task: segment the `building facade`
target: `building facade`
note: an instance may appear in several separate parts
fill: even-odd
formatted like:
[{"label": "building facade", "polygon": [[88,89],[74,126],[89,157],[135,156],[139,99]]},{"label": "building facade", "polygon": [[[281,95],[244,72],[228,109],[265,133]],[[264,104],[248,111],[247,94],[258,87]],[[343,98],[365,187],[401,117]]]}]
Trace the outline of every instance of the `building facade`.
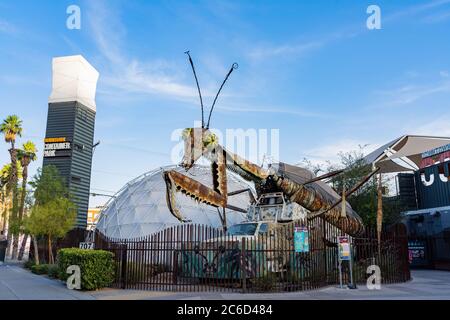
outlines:
[{"label": "building facade", "polygon": [[417,209],[404,212],[404,222],[407,227],[410,240],[410,258],[413,266],[430,266],[441,269],[450,269],[450,144],[445,146],[428,151],[423,154],[420,169],[414,172],[414,174],[409,177],[414,181]]},{"label": "building facade", "polygon": [[49,99],[46,133],[44,143],[44,155],[43,166],[54,165],[65,180],[70,192],[77,207],[77,227],[86,228],[89,202],[91,172],[96,108],[95,99],[96,85],[99,74],[82,56],[57,57],[53,59],[52,92]]}]

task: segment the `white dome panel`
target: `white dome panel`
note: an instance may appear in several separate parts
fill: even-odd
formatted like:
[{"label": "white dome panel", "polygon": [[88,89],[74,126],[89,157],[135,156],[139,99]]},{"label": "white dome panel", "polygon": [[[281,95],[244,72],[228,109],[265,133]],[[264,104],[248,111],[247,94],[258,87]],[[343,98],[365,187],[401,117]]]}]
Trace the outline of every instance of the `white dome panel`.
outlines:
[{"label": "white dome panel", "polygon": [[[129,182],[110,200],[102,211],[97,224],[97,229],[108,237],[130,239],[145,236],[175,225],[181,224],[169,211],[166,201],[166,187],[163,175],[163,171],[176,170],[208,186],[212,187],[212,178],[210,166],[195,166],[187,173],[183,168],[176,166],[167,166],[147,173]],[[177,206],[184,217],[194,223],[217,227],[222,227],[216,208],[203,204],[199,204],[181,193],[176,193]],[[254,190],[253,185],[232,172],[227,172],[228,182],[228,192],[249,188]],[[246,210],[250,203],[249,194],[245,192],[229,197],[228,202],[232,205]],[[226,209],[228,225],[242,222],[247,218],[244,213]]]}]

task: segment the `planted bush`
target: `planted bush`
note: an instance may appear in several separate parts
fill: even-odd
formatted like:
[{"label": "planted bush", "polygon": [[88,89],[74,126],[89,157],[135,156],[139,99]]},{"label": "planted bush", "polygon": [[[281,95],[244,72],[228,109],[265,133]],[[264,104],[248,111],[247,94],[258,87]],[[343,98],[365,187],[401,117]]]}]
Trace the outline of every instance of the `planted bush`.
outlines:
[{"label": "planted bush", "polygon": [[59,278],[64,281],[70,276],[66,272],[67,268],[72,265],[76,265],[80,267],[81,277],[81,289],[86,290],[95,290],[101,288],[110,286],[113,282],[115,276],[114,257],[112,253],[104,250],[90,250],[74,248],[67,248],[58,250],[57,259]]},{"label": "planted bush", "polygon": [[58,278],[59,276],[59,269],[58,265],[54,264],[48,266],[48,273],[47,273],[49,277],[54,278]]},{"label": "planted bush", "polygon": [[24,263],[24,267],[27,269],[31,269],[32,266],[36,264],[35,263],[33,259],[30,259]]},{"label": "planted bush", "polygon": [[47,264],[41,264],[39,265],[32,265],[31,268],[30,268],[33,273],[41,275],[43,274],[47,274],[48,272],[49,265]]},{"label": "planted bush", "polygon": [[126,266],[126,272],[127,282],[131,284],[136,284],[140,282],[145,281],[148,277],[152,277],[157,275],[161,273],[168,272],[169,268],[162,264],[145,264],[141,265],[141,264],[129,261]]},{"label": "planted bush", "polygon": [[278,279],[276,274],[270,272],[264,275],[253,280],[253,284],[256,290],[265,291],[270,291],[274,289],[277,283]]}]

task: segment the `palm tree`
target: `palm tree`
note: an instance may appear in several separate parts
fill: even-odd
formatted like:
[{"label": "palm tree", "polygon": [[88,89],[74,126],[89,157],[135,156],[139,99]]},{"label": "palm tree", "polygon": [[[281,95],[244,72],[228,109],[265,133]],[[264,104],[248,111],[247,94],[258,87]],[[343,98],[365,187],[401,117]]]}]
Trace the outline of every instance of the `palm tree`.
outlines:
[{"label": "palm tree", "polygon": [[10,179],[10,168],[11,168],[10,164],[5,164],[0,171],[0,199],[1,205],[2,223],[2,227],[1,231],[5,231],[6,229],[8,217],[8,212],[10,208],[10,192],[9,183],[8,183]]},{"label": "palm tree", "polygon": [[[2,231],[6,230],[7,223],[8,221],[9,211],[11,208],[12,201],[11,196],[11,187],[10,183],[11,169],[11,164],[9,163],[5,165],[0,170],[0,201],[2,205],[3,223],[2,227]],[[18,179],[22,177],[22,168],[19,162],[17,160],[16,165]]]},{"label": "palm tree", "polygon": [[[28,167],[31,162],[36,160],[37,156],[37,150],[35,144],[31,141],[27,141],[22,145],[22,149],[18,149],[18,157],[22,166],[23,170],[22,177],[22,185],[19,210],[18,222],[21,223],[23,218],[25,204],[26,194],[26,190],[28,175]],[[18,260],[22,260],[27,240],[28,240],[28,234],[25,234],[22,241],[20,249],[18,255]]]},{"label": "palm tree", "polygon": [[[3,122],[0,126],[0,131],[4,134],[5,142],[11,144],[11,148],[9,149],[11,161],[11,168],[10,185],[12,189],[12,209],[11,222],[16,223],[18,210],[17,184],[18,180],[17,173],[17,151],[15,147],[16,137],[21,136],[22,132],[22,121],[18,116],[14,115],[9,115]],[[12,248],[15,243],[17,248],[18,236],[18,231],[15,225],[11,231],[13,232],[8,232],[8,239],[12,233],[14,235]],[[14,260],[16,256],[14,250],[11,256]],[[9,254],[11,254],[11,245],[9,248]]]}]

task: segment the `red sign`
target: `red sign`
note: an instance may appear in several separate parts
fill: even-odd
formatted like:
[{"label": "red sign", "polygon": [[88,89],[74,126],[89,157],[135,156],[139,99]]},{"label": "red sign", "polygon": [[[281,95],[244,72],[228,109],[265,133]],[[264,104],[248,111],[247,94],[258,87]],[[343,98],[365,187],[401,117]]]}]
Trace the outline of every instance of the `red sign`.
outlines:
[{"label": "red sign", "polygon": [[448,151],[432,156],[422,159],[421,162],[420,167],[421,169],[435,164],[435,163],[439,162],[441,163],[450,158],[450,151]]}]

